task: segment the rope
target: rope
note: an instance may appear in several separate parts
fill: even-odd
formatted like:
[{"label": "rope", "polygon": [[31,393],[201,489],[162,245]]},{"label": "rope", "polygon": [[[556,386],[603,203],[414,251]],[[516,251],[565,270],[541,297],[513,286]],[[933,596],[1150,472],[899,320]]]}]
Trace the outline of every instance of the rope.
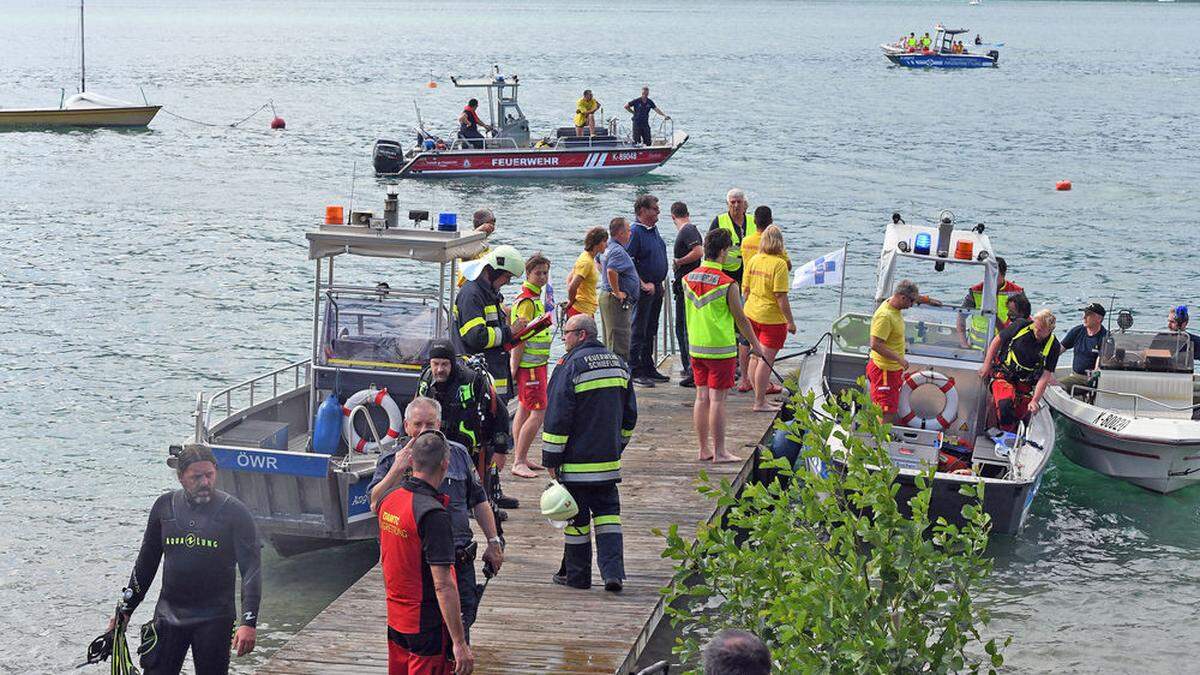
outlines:
[{"label": "rope", "polygon": [[199,125],[211,127],[225,127],[236,128],[252,118],[268,107],[272,109],[273,115],[275,110],[272,100],[262,105],[253,112],[245,117],[231,124],[223,124],[206,122],[187,117],[173,112],[165,108],[160,109],[162,112],[179,119]]}]

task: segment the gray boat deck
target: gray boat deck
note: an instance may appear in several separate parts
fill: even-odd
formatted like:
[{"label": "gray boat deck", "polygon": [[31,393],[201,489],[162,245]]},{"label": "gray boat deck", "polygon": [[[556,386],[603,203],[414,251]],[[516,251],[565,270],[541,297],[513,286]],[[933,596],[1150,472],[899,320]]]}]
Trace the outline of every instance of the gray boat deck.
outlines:
[{"label": "gray boat deck", "polygon": [[[714,517],[716,506],[693,489],[700,469],[741,482],[748,476],[751,462],[715,465],[697,462],[691,414],[694,392],[672,383],[638,391],[639,425],[623,458],[621,493],[627,579],[623,593],[606,593],[600,584],[585,592],[552,584],[562,554],[562,535],[536,513],[538,498],[546,483],[544,479],[524,480],[505,475],[505,492],[520,499],[523,508],[512,510],[505,526],[507,545],[505,566],[487,588],[471,633],[477,673],[627,673],[633,667],[662,616],[660,590],[672,576],[672,561],[662,558],[663,541],[651,531],[677,523],[683,532],[694,534],[696,524]],[[272,673],[382,673],[387,671],[385,606],[381,571],[377,565],[284,645],[261,670]],[[762,437],[772,416],[751,411],[752,394],[731,394],[729,401],[729,446],[749,461],[752,446]]]}]

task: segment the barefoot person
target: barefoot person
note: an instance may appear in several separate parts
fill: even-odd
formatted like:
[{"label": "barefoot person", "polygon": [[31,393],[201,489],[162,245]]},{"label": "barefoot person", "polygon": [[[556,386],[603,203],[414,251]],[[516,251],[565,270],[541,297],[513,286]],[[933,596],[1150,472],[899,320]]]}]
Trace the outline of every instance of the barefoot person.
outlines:
[{"label": "barefoot person", "polygon": [[684,277],[684,291],[690,356],[696,389],[693,419],[699,442],[699,459],[717,462],[733,462],[741,459],[725,449],[725,403],[729,389],[734,386],[738,349],[735,335],[739,332],[748,341],[752,352],[761,355],[762,349],[742,308],[739,284],[722,269],[733,242],[729,232],[723,229],[708,231],[704,241],[704,260],[698,268]]},{"label": "barefoot person", "polygon": [[[511,472],[515,477],[534,478],[542,466],[528,459],[529,448],[536,435],[540,432],[546,409],[546,374],[552,338],[551,328],[547,327],[517,344],[510,352],[511,368],[516,377],[518,406],[513,422],[513,437],[515,446],[514,461]],[[526,280],[512,307],[513,322],[520,320],[530,323],[547,312],[541,295],[549,277],[550,261],[539,253],[535,253],[525,264]]]},{"label": "barefoot person", "polygon": [[788,333],[795,334],[796,330],[788,297],[790,282],[782,230],[772,224],[762,232],[760,250],[748,261],[744,277],[747,298],[745,312],[762,346],[762,356],[750,360],[749,371],[755,394],[754,410],[758,412],[776,412],[781,407],[767,401],[775,356],[783,346]]}]

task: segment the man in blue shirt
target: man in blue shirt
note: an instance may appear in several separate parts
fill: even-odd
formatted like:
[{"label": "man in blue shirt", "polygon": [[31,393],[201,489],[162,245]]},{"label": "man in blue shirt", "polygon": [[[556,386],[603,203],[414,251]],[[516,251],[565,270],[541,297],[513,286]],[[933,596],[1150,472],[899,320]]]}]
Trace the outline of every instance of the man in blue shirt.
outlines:
[{"label": "man in blue shirt", "polygon": [[1073,349],[1072,373],[1060,380],[1060,385],[1070,393],[1073,386],[1078,385],[1087,386],[1090,380],[1091,371],[1096,368],[1099,353],[1109,332],[1103,326],[1103,320],[1106,314],[1104,306],[1099,303],[1092,303],[1083,309],[1083,323],[1070,330],[1060,344],[1063,350]]},{"label": "man in blue shirt", "polygon": [[642,87],[641,96],[632,100],[625,105],[625,110],[632,113],[633,141],[648,146],[652,144],[649,114],[652,109],[666,120],[671,120],[670,116],[657,107],[653,100],[649,98],[649,87]]},{"label": "man in blue shirt", "polygon": [[654,362],[654,341],[657,334],[664,293],[664,283],[668,270],[668,258],[665,243],[656,226],[660,210],[657,198],[652,195],[641,195],[634,202],[636,221],[633,225],[631,240],[626,248],[636,268],[640,281],[641,294],[636,305],[633,317],[630,364],[636,384],[643,386],[653,386],[655,382],[667,382],[670,378],[657,371]]},{"label": "man in blue shirt", "polygon": [[632,234],[628,220],[618,216],[609,223],[610,244],[601,264],[601,291],[599,305],[604,324],[604,341],[610,350],[630,362],[630,353],[633,309],[640,296],[640,281],[635,266],[626,249],[630,245]]}]

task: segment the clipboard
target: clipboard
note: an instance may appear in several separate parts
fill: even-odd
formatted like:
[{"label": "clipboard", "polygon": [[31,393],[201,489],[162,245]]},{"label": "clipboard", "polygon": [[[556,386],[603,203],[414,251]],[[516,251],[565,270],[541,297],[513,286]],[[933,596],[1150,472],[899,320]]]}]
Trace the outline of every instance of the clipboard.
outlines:
[{"label": "clipboard", "polygon": [[522,331],[514,334],[513,338],[509,343],[505,344],[505,349],[511,349],[519,343],[527,340],[536,334],[551,326],[553,322],[554,315],[553,311],[549,311],[530,322]]}]

